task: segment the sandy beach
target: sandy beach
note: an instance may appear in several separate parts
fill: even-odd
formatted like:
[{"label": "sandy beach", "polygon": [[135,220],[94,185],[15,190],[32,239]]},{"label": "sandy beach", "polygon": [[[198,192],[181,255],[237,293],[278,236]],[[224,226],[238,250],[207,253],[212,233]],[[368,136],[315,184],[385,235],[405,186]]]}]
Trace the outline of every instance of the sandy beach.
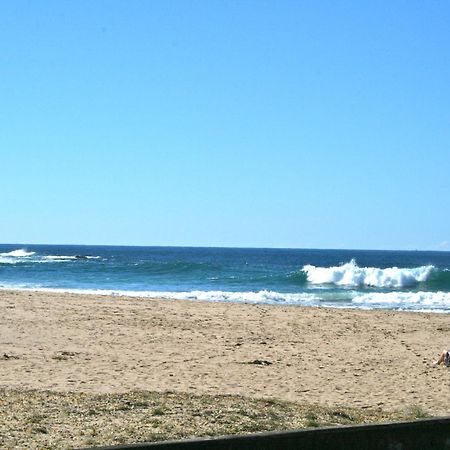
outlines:
[{"label": "sandy beach", "polygon": [[146,299],[33,292],[16,292],[2,291],[0,295],[0,388],[49,390],[67,392],[120,393],[135,390],[217,394],[236,394],[253,398],[270,398],[328,406],[347,406],[398,410],[415,404],[431,415],[449,415],[448,396],[450,373],[445,367],[432,367],[432,361],[440,350],[447,346],[450,327],[448,315],[438,314],[286,307]]}]

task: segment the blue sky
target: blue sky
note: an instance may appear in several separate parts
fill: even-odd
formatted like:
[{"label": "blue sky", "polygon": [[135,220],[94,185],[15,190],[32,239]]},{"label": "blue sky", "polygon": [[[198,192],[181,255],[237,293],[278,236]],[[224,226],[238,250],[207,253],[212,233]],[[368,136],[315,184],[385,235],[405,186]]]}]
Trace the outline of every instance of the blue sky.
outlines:
[{"label": "blue sky", "polygon": [[325,248],[423,249],[450,249],[450,4],[445,1],[206,1],[14,1],[0,3],[0,157],[2,186],[0,196],[0,243],[47,243]]}]

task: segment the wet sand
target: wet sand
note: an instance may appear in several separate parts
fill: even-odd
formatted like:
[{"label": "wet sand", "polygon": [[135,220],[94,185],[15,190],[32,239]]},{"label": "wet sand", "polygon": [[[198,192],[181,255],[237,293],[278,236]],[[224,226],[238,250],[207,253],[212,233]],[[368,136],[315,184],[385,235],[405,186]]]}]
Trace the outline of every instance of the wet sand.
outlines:
[{"label": "wet sand", "polygon": [[271,398],[328,406],[350,406],[366,408],[381,408],[388,411],[400,410],[415,405],[432,415],[446,415],[450,413],[449,401],[450,369],[431,366],[438,353],[450,343],[450,320],[448,314],[437,314],[233,304],[50,293],[0,291],[0,388],[85,392],[107,392],[118,393],[136,390],[218,394],[236,394],[254,398]]}]

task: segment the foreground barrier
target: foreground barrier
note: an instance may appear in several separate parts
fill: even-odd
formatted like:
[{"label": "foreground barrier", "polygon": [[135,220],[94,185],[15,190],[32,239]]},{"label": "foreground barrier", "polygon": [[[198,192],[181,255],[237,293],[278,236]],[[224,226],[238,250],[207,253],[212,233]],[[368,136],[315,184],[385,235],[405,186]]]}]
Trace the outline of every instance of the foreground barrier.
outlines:
[{"label": "foreground barrier", "polygon": [[281,432],[260,433],[256,434],[194,439],[188,440],[115,446],[111,447],[96,447],[94,450],[237,450],[370,450],[450,450],[450,417],[435,419],[424,419],[411,422],[406,422],[371,425],[348,426]]}]

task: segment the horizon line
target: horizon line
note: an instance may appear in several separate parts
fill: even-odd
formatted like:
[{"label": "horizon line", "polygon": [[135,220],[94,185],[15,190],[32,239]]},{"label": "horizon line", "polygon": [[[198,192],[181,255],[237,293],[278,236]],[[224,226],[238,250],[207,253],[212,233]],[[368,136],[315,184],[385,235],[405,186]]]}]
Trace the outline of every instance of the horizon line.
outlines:
[{"label": "horizon line", "polygon": [[450,252],[450,249],[402,249],[372,248],[342,248],[336,247],[332,248],[320,247],[293,247],[257,246],[237,246],[203,245],[155,245],[133,244],[76,244],[72,243],[68,244],[28,243],[0,243],[0,246],[12,246],[25,247],[29,246],[74,247],[117,247],[152,248],[187,248],[210,249],[236,249],[283,250],[321,250],[344,251],[371,251],[402,252]]}]

